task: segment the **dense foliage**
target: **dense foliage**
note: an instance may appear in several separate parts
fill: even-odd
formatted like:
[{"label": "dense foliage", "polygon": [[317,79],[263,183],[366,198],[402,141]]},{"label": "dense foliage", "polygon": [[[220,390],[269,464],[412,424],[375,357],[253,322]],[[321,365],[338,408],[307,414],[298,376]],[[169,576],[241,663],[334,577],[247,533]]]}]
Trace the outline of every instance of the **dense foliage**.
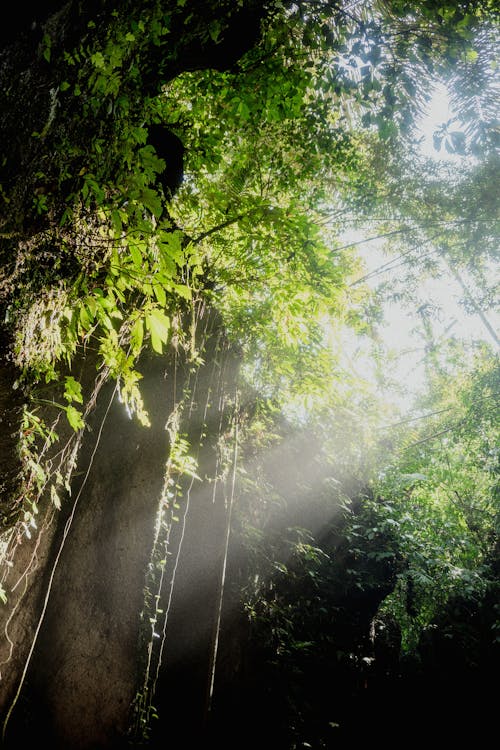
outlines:
[{"label": "dense foliage", "polygon": [[[493,601],[498,591],[498,363],[492,348],[483,342],[471,353],[457,340],[442,346],[432,336],[432,314],[420,296],[419,278],[451,274],[464,286],[464,308],[483,316],[494,308],[497,291],[490,275],[496,259],[498,213],[494,189],[498,158],[498,131],[492,104],[497,87],[498,14],[491,0],[464,2],[237,2],[146,2],[62,4],[6,42],[0,58],[4,113],[0,121],[4,149],[0,190],[2,351],[8,370],[6,408],[20,395],[22,411],[17,431],[17,476],[10,465],[1,508],[7,550],[11,532],[36,535],[39,504],[52,503],[58,511],[70,486],[87,421],[103,384],[112,380],[130,416],[147,429],[151,422],[141,394],[145,350],[160,356],[180,350],[194,371],[205,363],[197,329],[201,307],[213,307],[240,361],[241,454],[235,475],[237,506],[234,535],[246,550],[245,563],[233,562],[231,585],[246,624],[243,639],[272,686],[289,686],[285,705],[272,707],[278,718],[275,747],[329,747],[353,696],[359,697],[381,663],[400,674],[402,658],[416,658],[436,624],[453,639],[484,639],[489,654],[500,624]],[[346,340],[375,353],[384,302],[396,299],[421,309],[429,388],[409,417],[385,402],[375,385],[355,374],[345,363]],[[419,157],[417,123],[437,79],[448,84],[458,115],[435,133],[435,146],[462,157],[458,169]],[[357,248],[367,236],[385,237],[387,251],[403,260],[399,284],[371,290]],[[459,605],[482,613],[477,630],[467,633],[446,614]],[[177,473],[196,480],[195,447],[176,434],[182,451]],[[316,674],[332,675],[332,700]],[[378,357],[379,381],[391,380]],[[363,238],[345,239],[356,225]],[[302,685],[318,682],[305,696]]]}]

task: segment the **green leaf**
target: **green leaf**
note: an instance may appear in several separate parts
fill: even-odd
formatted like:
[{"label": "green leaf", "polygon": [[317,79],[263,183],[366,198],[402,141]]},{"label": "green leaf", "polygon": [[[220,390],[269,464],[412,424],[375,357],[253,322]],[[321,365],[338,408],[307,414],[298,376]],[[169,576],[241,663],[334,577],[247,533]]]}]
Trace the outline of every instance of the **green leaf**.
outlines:
[{"label": "green leaf", "polygon": [[139,248],[136,244],[131,244],[129,248],[131,257],[134,265],[138,270],[142,270],[142,255]]},{"label": "green leaf", "polygon": [[163,346],[162,342],[157,335],[155,331],[151,330],[151,341],[154,352],[155,351],[160,354],[164,353],[163,352]]},{"label": "green leaf", "polygon": [[105,60],[101,52],[96,52],[95,54],[91,55],[90,59],[94,66],[99,69],[103,69],[105,65]]},{"label": "green leaf", "polygon": [[64,395],[67,401],[71,402],[75,401],[79,403],[83,403],[82,388],[80,383],[75,380],[73,376],[67,376],[65,380],[65,390]]},{"label": "green leaf", "polygon": [[173,288],[176,293],[181,297],[187,300],[192,300],[192,292],[189,287],[185,285],[173,284]]},{"label": "green leaf", "polygon": [[212,40],[216,43],[217,43],[220,35],[221,29],[221,27],[220,22],[216,21],[212,21],[209,26],[209,33]]},{"label": "green leaf", "polygon": [[469,49],[466,53],[466,61],[470,63],[475,63],[478,58],[478,53],[477,51],[473,49]]},{"label": "green leaf", "polygon": [[154,307],[146,316],[146,325],[151,335],[152,348],[158,353],[162,353],[163,349],[162,345],[166,343],[168,339],[170,328],[170,320],[162,311]]},{"label": "green leaf", "polygon": [[84,424],[81,412],[71,405],[70,405],[65,409],[68,421],[71,427],[76,431],[84,427]]},{"label": "green leaf", "polygon": [[166,305],[166,293],[164,288],[161,283],[155,283],[153,286],[154,293],[159,304],[163,307]]},{"label": "green leaf", "polygon": [[95,317],[97,313],[97,303],[94,297],[90,296],[89,296],[85,298],[85,302],[92,318],[96,318]]},{"label": "green leaf", "polygon": [[51,56],[51,44],[52,42],[50,36],[46,34],[44,34],[42,41],[42,43],[44,47],[43,51],[43,55],[44,59],[48,62],[50,62]]},{"label": "green leaf", "polygon": [[181,267],[185,261],[184,253],[182,247],[182,233],[178,231],[172,232],[162,232],[161,235],[162,242],[160,247],[162,251],[166,253]]},{"label": "green leaf", "polygon": [[141,318],[138,318],[133,325],[131,329],[130,338],[130,342],[134,353],[139,353],[141,349],[143,341],[144,332],[143,321]]},{"label": "green leaf", "polygon": [[84,304],[82,304],[80,308],[79,317],[79,319],[84,329],[88,330],[91,326],[91,320],[89,316],[88,312]]},{"label": "green leaf", "polygon": [[160,218],[163,211],[163,207],[161,198],[158,192],[152,189],[148,188],[144,188],[141,192],[140,198],[145,208],[149,210],[157,219]]}]

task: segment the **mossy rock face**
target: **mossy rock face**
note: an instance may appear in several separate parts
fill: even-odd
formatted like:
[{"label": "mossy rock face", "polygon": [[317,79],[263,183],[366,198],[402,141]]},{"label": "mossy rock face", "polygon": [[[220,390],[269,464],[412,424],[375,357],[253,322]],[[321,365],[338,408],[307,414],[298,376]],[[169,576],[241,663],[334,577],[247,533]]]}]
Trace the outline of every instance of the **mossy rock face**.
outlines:
[{"label": "mossy rock face", "polygon": [[[239,359],[228,349],[219,350],[220,334],[217,321],[206,343],[207,363],[193,375],[193,366],[178,356],[145,356],[141,361],[143,393],[152,424],[148,429],[131,420],[109,383],[100,393],[82,443],[70,496],[38,539],[24,542],[11,578],[20,577],[35,548],[40,563],[29,580],[29,591],[7,626],[9,637],[15,646],[10,663],[11,669],[0,685],[0,699],[4,718],[12,702],[41,611],[46,607],[21,693],[9,720],[5,747],[15,747],[42,738],[54,748],[129,748],[133,701],[143,681],[151,628],[145,609],[145,586],[161,573],[151,569],[155,530],[164,490],[165,469],[171,445],[165,426],[188,383],[190,401],[181,427],[198,459],[199,482],[185,481],[186,495],[179,499],[179,520],[173,524],[167,555],[171,567],[179,552],[172,602],[168,604],[172,568],[168,566],[161,596],[162,612],[170,606],[168,643],[165,652],[166,670],[161,668],[158,685],[162,702],[161,731],[171,722],[169,702],[174,695],[178,711],[177,723],[182,727],[181,712],[189,711],[192,729],[202,724],[210,675],[212,641],[216,621],[224,539],[227,526],[226,493],[223,480],[213,483],[217,474],[219,428],[226,429],[232,413],[224,404],[234,391]],[[8,656],[9,646],[4,634],[0,647],[2,656]],[[46,505],[40,512],[42,530],[48,520]],[[9,601],[1,620],[9,619],[11,610]],[[183,516],[187,499],[191,505],[184,521]],[[176,681],[180,668],[183,680]]]},{"label": "mossy rock face", "polygon": [[[186,70],[230,67],[254,43],[265,8],[258,2],[246,2],[236,14],[234,2],[191,3],[107,0],[63,1],[23,5],[2,28],[0,40],[0,312],[2,335],[0,379],[0,512],[4,525],[13,525],[18,507],[12,502],[21,466],[17,456],[21,413],[25,393],[13,387],[21,375],[13,362],[15,317],[47,290],[71,285],[92,259],[82,256],[77,227],[60,224],[66,208],[81,201],[82,175],[98,167],[100,182],[112,195],[122,163],[123,128],[144,126],[144,100],[157,95],[164,83]],[[103,388],[82,439],[70,497],[65,497],[60,512],[46,497],[38,510],[36,535],[22,539],[4,584],[9,598],[0,615],[3,624],[0,660],[8,664],[0,678],[0,703],[3,720],[10,710],[6,747],[45,739],[53,748],[127,747],[131,705],[141,680],[143,660],[140,617],[144,604],[144,588],[169,447],[165,425],[174,403],[172,360],[167,356],[146,358],[138,364],[142,374],[141,392],[152,419],[149,430],[130,420],[123,406],[114,402],[104,420],[113,386]],[[130,107],[125,115],[118,113],[110,98],[95,96],[85,82],[92,73],[91,55],[115,34],[121,39],[132,24],[157,14],[169,20],[170,35],[156,44],[146,34],[136,50],[136,68],[124,67],[121,87]],[[207,527],[212,523],[214,538],[219,539],[226,507],[212,508],[213,487],[208,485],[198,497],[203,518],[193,519],[192,542],[207,550]],[[182,146],[173,154],[170,142],[165,152],[164,192],[170,197],[182,180]],[[71,365],[88,396],[96,382],[96,364],[92,352]],[[218,544],[214,541],[196,569],[210,571],[203,603],[219,579]],[[208,476],[212,472],[220,418],[216,401],[202,462]],[[206,634],[212,632],[214,612],[195,600],[187,605]],[[199,439],[200,410],[185,428]],[[206,30],[211,22],[221,27],[217,44]],[[58,394],[62,384],[49,382],[43,396]],[[53,452],[64,446],[68,427],[65,423]],[[78,64],[69,65],[67,56],[84,49]],[[198,686],[200,714],[207,674]],[[104,157],[95,151],[96,138],[106,143]],[[176,379],[179,388],[191,366],[184,362],[185,372]],[[208,374],[199,377],[208,389]],[[71,519],[71,531],[66,535],[66,523]]]}]

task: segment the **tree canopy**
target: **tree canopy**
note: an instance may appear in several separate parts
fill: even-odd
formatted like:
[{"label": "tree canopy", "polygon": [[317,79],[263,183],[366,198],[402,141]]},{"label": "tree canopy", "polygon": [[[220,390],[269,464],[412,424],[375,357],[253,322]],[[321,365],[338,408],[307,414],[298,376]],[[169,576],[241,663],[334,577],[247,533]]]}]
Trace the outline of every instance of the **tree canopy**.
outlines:
[{"label": "tree canopy", "polygon": [[[14,14],[2,33],[0,60],[1,115],[0,210],[1,415],[5,429],[1,508],[4,565],[11,565],[15,539],[36,536],[41,505],[60,511],[78,473],[78,455],[101,392],[109,382],[130,418],[147,431],[154,419],[141,386],[152,360],[180,359],[193,374],[222,356],[202,327],[204,309],[215,311],[222,336],[240,364],[231,424],[220,421],[220,470],[236,498],[234,532],[246,549],[247,561],[232,574],[237,598],[254,630],[247,641],[277,682],[276,664],[288,675],[311,675],[324,658],[336,659],[346,684],[367,677],[376,627],[399,630],[400,654],[415,656],[440,616],[461,601],[483,609],[493,643],[498,630],[498,612],[491,603],[498,586],[498,386],[497,335],[487,316],[496,310],[498,120],[494,104],[498,91],[498,12],[492,0],[406,2],[402,0],[225,2],[70,0]],[[381,395],[392,374],[377,336],[384,304],[395,299],[420,313],[428,389],[410,413],[400,413]],[[432,334],[433,308],[421,296],[420,279],[449,276],[460,284],[464,310],[481,317],[488,339],[468,348],[458,336],[439,343]],[[171,484],[200,481],[193,436],[175,408],[166,423],[170,443],[166,474]],[[301,699],[280,708],[289,732],[284,747],[327,746],[332,730],[322,700],[290,723]],[[457,159],[444,164],[421,155],[419,123],[438,81],[447,87],[456,116],[435,130],[434,146]],[[358,249],[377,238],[392,265],[402,268],[397,281],[373,288]],[[357,342],[379,374],[379,384],[359,376],[346,363],[347,343]],[[145,681],[147,701],[136,703],[139,731],[150,721],[156,680]],[[163,549],[158,530],[152,559],[159,568]],[[230,457],[224,441],[237,440],[242,457]],[[173,519],[182,494],[165,503]],[[450,619],[452,637],[468,637]],[[366,611],[356,610],[357,595],[365,597]],[[7,584],[0,591],[8,609],[10,592]],[[332,610],[339,618],[329,631]]]}]

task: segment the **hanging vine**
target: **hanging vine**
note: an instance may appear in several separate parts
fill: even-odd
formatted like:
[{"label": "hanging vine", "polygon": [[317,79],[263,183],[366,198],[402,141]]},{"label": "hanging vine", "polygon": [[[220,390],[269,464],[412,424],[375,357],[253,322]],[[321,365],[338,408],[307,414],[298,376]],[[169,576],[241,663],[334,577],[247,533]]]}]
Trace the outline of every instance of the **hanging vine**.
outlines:
[{"label": "hanging vine", "polygon": [[[194,321],[197,350],[201,356],[197,364],[189,367],[180,398],[174,400],[174,406],[165,426],[169,436],[168,457],[166,462],[162,494],[159,502],[155,526],[155,532],[145,584],[141,631],[140,652],[143,656],[142,677],[131,711],[130,738],[137,743],[148,741],[152,720],[158,717],[154,703],[160,671],[166,669],[165,656],[169,620],[186,529],[189,519],[194,484],[201,481],[212,484],[212,504],[216,503],[217,486],[221,483],[225,486],[230,472],[232,457],[228,447],[234,436],[238,405],[233,393],[235,386],[233,373],[227,373],[228,361],[232,356],[220,326],[222,321],[202,303],[196,310]],[[214,440],[214,435],[210,435],[209,419],[215,410],[217,421],[215,459],[212,476],[199,477],[200,453],[207,440]],[[176,353],[172,380],[175,393],[178,384],[180,363]],[[200,385],[199,380],[201,371],[208,368],[207,381]],[[211,364],[204,365],[202,358],[209,349]],[[194,431],[192,425],[195,412],[199,414]],[[175,538],[172,534],[174,524],[179,524]]]}]

